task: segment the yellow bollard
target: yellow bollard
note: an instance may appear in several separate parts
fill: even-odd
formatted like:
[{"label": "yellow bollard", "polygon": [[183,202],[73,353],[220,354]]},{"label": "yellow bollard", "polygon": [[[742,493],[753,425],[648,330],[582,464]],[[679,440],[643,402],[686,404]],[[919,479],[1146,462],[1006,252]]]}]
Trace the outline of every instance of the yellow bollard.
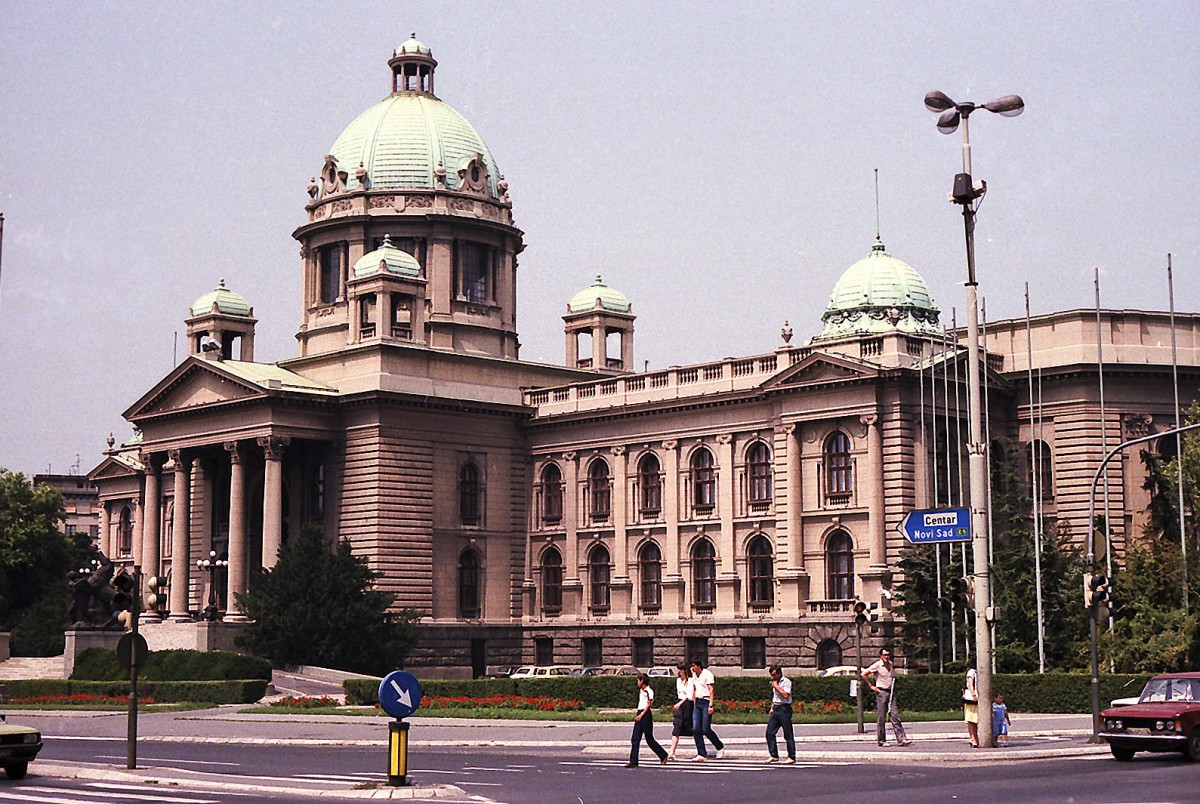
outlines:
[{"label": "yellow bollard", "polygon": [[389,724],[389,743],[388,784],[392,786],[407,786],[408,735],[409,724],[401,720],[395,720]]}]

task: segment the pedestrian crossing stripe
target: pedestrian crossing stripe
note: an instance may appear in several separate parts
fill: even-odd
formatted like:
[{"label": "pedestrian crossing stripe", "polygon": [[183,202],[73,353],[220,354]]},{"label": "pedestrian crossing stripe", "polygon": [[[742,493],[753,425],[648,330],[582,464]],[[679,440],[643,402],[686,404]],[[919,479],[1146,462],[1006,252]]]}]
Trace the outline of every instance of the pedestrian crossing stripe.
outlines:
[{"label": "pedestrian crossing stripe", "polygon": [[[167,795],[135,788],[138,792],[123,793],[112,790],[91,790],[23,784],[15,790],[5,790],[5,801],[32,801],[44,804],[80,804],[84,802],[112,802],[116,800],[159,802],[163,804],[217,804],[218,799],[199,798]],[[30,793],[45,793],[50,795],[23,795]],[[95,798],[81,798],[81,796],[90,796]]]}]

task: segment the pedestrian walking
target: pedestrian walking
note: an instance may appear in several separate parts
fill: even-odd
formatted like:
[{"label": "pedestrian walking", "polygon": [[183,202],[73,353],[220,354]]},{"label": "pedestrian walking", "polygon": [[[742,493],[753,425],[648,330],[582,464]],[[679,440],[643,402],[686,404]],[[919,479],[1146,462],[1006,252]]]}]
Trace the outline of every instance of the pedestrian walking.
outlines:
[{"label": "pedestrian walking", "polygon": [[639,750],[643,736],[647,745],[659,759],[660,763],[665,764],[668,760],[668,755],[665,749],[658,743],[653,734],[653,707],[654,693],[649,684],[648,676],[644,673],[639,673],[637,677],[637,683],[639,690],[639,698],[632,732],[630,758],[625,767],[630,768],[638,768]]},{"label": "pedestrian walking", "polygon": [[[880,747],[886,745],[886,721],[890,718],[896,742],[901,747],[911,745],[911,741],[907,737],[900,718],[895,693],[895,677],[889,649],[883,649],[880,653],[880,658],[861,672],[862,679],[877,695],[877,740]],[[870,678],[871,674],[875,676],[874,684]]]},{"label": "pedestrian walking", "polygon": [[966,684],[962,694],[962,700],[964,708],[964,717],[971,747],[979,748],[978,727],[978,699],[977,670],[973,667],[966,672]]},{"label": "pedestrian walking", "polygon": [[999,747],[1007,747],[1009,738],[1009,727],[1011,723],[1011,719],[1002,695],[998,693],[994,697],[994,702],[992,706],[992,727],[995,744]]},{"label": "pedestrian walking", "polygon": [[709,759],[704,740],[707,736],[716,751],[715,758],[720,759],[723,755],[723,744],[712,728],[712,708],[715,703],[715,679],[711,671],[705,668],[702,659],[694,658],[691,664],[692,674],[691,687],[693,706],[693,734],[697,748],[697,755],[691,760],[698,763]]},{"label": "pedestrian walking", "polygon": [[771,709],[766,732],[766,740],[769,754],[768,763],[776,763],[780,761],[775,734],[782,728],[786,744],[787,758],[783,764],[796,764],[796,747],[792,723],[793,708],[791,691],[792,687],[791,680],[784,676],[782,669],[779,665],[772,665],[769,670],[772,693]]},{"label": "pedestrian walking", "polygon": [[686,662],[679,662],[676,668],[676,687],[677,699],[673,706],[673,719],[672,738],[668,756],[668,760],[674,760],[680,737],[691,737],[693,733],[692,727],[694,706],[691,695],[691,674],[690,669]]}]

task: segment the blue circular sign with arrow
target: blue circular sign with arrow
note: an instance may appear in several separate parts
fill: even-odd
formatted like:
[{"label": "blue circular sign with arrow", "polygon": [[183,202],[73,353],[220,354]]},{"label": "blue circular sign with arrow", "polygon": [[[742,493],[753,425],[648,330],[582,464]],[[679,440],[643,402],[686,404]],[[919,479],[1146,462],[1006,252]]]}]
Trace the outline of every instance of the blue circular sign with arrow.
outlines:
[{"label": "blue circular sign with arrow", "polygon": [[422,691],[418,679],[409,672],[400,670],[388,674],[381,682],[378,695],[380,706],[387,713],[398,719],[406,718],[419,708],[422,698]]}]

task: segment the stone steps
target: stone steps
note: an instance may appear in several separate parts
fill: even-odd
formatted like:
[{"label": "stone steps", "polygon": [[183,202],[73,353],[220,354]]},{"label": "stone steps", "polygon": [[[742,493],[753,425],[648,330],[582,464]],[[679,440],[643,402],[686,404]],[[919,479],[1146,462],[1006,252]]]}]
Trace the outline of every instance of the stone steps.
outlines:
[{"label": "stone steps", "polygon": [[65,666],[64,655],[55,657],[13,657],[0,663],[0,681],[22,679],[60,679],[65,678]]}]

